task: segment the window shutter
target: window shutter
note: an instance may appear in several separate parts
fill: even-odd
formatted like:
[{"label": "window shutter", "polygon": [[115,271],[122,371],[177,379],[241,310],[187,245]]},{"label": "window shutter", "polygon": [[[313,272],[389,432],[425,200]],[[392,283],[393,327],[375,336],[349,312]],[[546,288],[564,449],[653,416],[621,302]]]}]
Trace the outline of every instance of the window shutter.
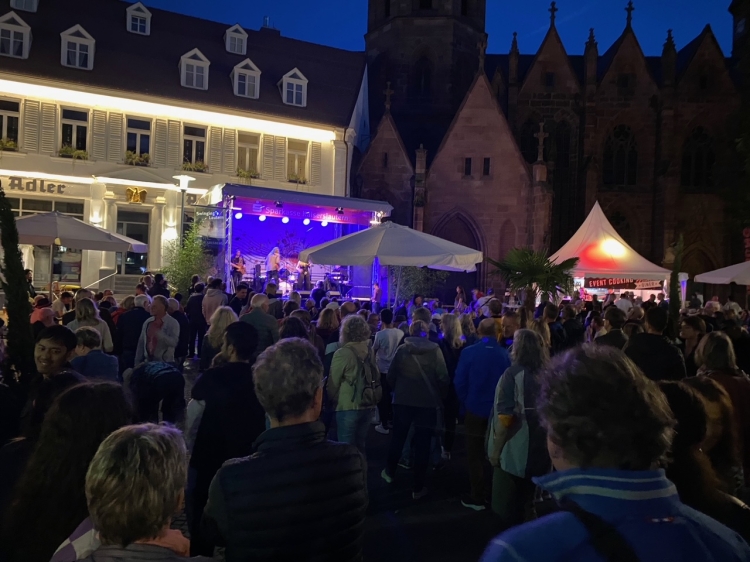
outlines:
[{"label": "window shutter", "polygon": [[180,137],[180,122],[169,120],[168,125],[167,160],[167,166],[176,168],[180,166],[181,162]]},{"label": "window shutter", "polygon": [[223,172],[232,176],[236,175],[236,171],[237,165],[236,161],[237,149],[237,134],[235,129],[224,129],[223,162]]},{"label": "window shutter", "polygon": [[276,136],[274,142],[274,164],[273,168],[274,172],[274,180],[279,181],[287,181],[286,164],[286,137]]},{"label": "window shutter", "polygon": [[311,142],[311,151],[310,184],[313,186],[321,186],[321,170],[322,150],[321,143],[317,142]]},{"label": "window shutter", "polygon": [[152,154],[154,165],[159,168],[165,168],[167,165],[167,158],[168,130],[167,121],[162,119],[156,119],[154,127],[154,137],[152,149]]},{"label": "window shutter", "polygon": [[41,129],[40,152],[46,154],[57,154],[56,136],[57,120],[57,105],[49,103],[41,103]]},{"label": "window shutter", "polygon": [[40,102],[28,100],[24,102],[23,146],[25,152],[39,152],[39,136],[40,114]]},{"label": "window shutter", "polygon": [[92,138],[91,157],[95,160],[105,160],[107,156],[107,112],[99,110],[92,110],[92,115],[91,119],[92,125]]},{"label": "window shutter", "polygon": [[123,131],[124,115],[120,113],[109,113],[108,156],[109,161],[116,162],[123,162],[125,151],[123,145]]},{"label": "window shutter", "polygon": [[222,127],[210,127],[208,132],[209,136],[209,171],[212,173],[220,173],[222,166]]},{"label": "window shutter", "polygon": [[261,172],[263,180],[269,180],[273,179],[274,159],[274,135],[263,134],[262,151],[262,168]]}]

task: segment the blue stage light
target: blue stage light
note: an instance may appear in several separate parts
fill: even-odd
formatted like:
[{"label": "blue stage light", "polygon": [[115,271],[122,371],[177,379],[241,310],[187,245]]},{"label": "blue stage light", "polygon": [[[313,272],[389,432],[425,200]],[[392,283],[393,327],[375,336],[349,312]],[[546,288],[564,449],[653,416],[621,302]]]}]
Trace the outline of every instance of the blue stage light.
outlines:
[{"label": "blue stage light", "polygon": [[237,212],[236,214],[235,212],[234,218],[238,220],[243,218],[243,213],[241,212]]},{"label": "blue stage light", "polygon": [[326,227],[328,225],[328,221],[322,221],[321,224],[322,227]]},{"label": "blue stage light", "polygon": [[309,218],[305,218],[303,221],[303,225],[305,225],[306,226],[310,224],[310,220]]},{"label": "blue stage light", "polygon": [[267,217],[264,215],[260,215],[259,217],[259,221],[263,222],[264,221],[265,221]]},{"label": "blue stage light", "polygon": [[289,217],[286,217],[286,216],[282,218],[282,223],[287,224],[289,221]]}]

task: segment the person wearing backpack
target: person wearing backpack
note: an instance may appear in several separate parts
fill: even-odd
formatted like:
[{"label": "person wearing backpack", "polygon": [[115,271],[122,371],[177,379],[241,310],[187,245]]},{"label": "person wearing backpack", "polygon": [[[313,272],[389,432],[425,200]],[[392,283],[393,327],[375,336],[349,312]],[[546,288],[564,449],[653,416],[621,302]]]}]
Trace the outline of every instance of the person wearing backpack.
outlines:
[{"label": "person wearing backpack", "polygon": [[414,480],[412,497],[416,500],[424,497],[427,493],[425,483],[429,462],[431,440],[438,426],[442,412],[443,399],[447,393],[450,381],[446,364],[439,346],[428,339],[430,329],[423,321],[415,320],[410,327],[410,335],[398,349],[388,371],[387,378],[388,384],[393,390],[394,427],[386,467],[380,475],[387,483],[391,483],[411,426],[415,427],[412,443],[414,454]]},{"label": "person wearing backpack", "polygon": [[370,346],[371,330],[366,321],[360,315],[350,315],[343,319],[340,329],[339,347],[333,355],[330,371],[326,384],[326,388],[329,399],[334,405],[338,441],[356,445],[362,454],[365,455],[365,443],[373,412],[382,396],[382,391],[379,373],[375,358]]}]

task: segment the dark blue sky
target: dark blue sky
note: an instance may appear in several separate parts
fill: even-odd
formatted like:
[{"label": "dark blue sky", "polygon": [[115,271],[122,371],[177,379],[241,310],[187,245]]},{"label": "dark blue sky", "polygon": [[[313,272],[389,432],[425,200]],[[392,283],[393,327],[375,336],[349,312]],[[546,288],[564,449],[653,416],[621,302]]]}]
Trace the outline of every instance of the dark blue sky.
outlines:
[{"label": "dark blue sky", "polygon": [[[239,23],[249,29],[258,29],[267,14],[284,36],[359,51],[364,48],[363,36],[366,30],[367,0],[210,0],[144,0],[145,5],[228,23]],[[727,10],[731,0],[635,0],[633,26],[646,55],[660,54],[668,28],[673,29],[678,50],[698,35],[706,24],[711,25],[725,54],[731,55],[731,17]],[[600,52],[604,52],[616,39],[624,28],[626,0],[558,0],[557,26],[566,48],[572,54],[581,54],[590,28],[594,26]],[[514,30],[519,33],[519,47],[524,54],[536,51],[549,25],[549,0],[487,0],[487,27],[490,53],[508,52]]]}]

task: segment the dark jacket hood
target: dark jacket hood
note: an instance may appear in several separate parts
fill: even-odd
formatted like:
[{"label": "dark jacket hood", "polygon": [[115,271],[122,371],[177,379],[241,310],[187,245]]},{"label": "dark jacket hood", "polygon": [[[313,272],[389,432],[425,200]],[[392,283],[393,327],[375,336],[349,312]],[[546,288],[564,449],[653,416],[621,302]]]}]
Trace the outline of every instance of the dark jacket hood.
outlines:
[{"label": "dark jacket hood", "polygon": [[425,337],[420,337],[414,336],[405,338],[404,343],[409,353],[416,355],[427,354],[439,348],[438,344],[431,341]]}]

